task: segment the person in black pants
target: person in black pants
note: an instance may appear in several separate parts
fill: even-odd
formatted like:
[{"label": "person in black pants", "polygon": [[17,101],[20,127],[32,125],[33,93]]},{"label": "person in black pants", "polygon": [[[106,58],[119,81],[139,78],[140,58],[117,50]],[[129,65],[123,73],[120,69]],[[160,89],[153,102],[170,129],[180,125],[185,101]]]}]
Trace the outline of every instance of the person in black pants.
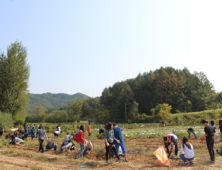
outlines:
[{"label": "person in black pants", "polygon": [[43,144],[44,140],[44,139],[46,136],[45,130],[42,129],[42,126],[38,127],[41,129],[38,129],[38,134],[39,134],[38,138],[39,144],[39,152],[45,153],[44,152]]},{"label": "person in black pants", "polygon": [[202,142],[206,137],[206,139],[207,147],[209,152],[210,158],[210,163],[214,163],[215,161],[214,145],[214,130],[213,126],[209,125],[208,126],[208,121],[204,120],[203,119],[202,123],[205,127],[204,129],[205,133],[201,139]]}]

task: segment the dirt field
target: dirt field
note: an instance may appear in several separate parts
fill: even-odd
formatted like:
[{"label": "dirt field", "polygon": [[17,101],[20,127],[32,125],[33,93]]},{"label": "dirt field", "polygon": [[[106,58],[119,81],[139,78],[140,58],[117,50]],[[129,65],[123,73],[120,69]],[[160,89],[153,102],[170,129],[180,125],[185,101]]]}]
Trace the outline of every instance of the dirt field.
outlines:
[{"label": "dirt field", "polygon": [[[90,154],[85,156],[84,158],[74,159],[73,158],[78,152],[80,146],[76,143],[76,150],[69,152],[63,152],[59,151],[61,147],[58,147],[57,151],[47,151],[43,154],[38,152],[38,143],[36,138],[33,142],[29,137],[25,142],[25,144],[20,146],[16,146],[8,145],[9,140],[1,139],[0,158],[0,170],[11,170],[9,169],[17,170],[69,170],[83,169],[90,170],[88,169],[109,170],[144,170],[148,169],[159,170],[166,170],[170,169],[175,170],[183,169],[190,170],[201,170],[205,169],[212,170],[222,169],[222,157],[216,154],[216,161],[213,165],[208,163],[209,157],[206,146],[205,142],[202,142],[198,139],[191,139],[191,143],[194,145],[195,151],[195,158],[193,166],[183,166],[181,160],[170,160],[170,167],[162,167],[157,165],[155,156],[152,154],[158,147],[162,145],[162,138],[145,138],[133,139],[125,138],[126,147],[128,156],[128,162],[123,161],[119,163],[115,162],[115,158],[110,159],[111,163],[109,164],[105,163],[105,156],[104,141],[95,137],[91,137],[91,141],[93,142],[94,146],[94,152]],[[217,142],[220,140],[218,135],[216,138],[215,150],[222,144],[222,142]],[[62,138],[55,140],[57,145],[61,145],[63,139]],[[81,168],[81,165],[86,167]],[[179,143],[181,140],[179,138]]]}]

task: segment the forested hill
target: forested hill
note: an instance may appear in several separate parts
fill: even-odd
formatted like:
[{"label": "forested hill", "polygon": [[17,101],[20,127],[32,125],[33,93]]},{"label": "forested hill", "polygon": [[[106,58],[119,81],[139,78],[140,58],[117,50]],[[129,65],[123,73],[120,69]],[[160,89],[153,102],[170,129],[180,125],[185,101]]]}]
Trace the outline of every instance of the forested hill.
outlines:
[{"label": "forested hill", "polygon": [[55,94],[51,93],[35,94],[31,94],[30,92],[30,100],[27,109],[27,113],[35,113],[37,108],[41,105],[42,106],[44,107],[46,112],[50,112],[50,111],[68,104],[73,103],[77,99],[85,100],[90,96],[85,95],[81,93],[77,93],[72,95],[61,93]]}]

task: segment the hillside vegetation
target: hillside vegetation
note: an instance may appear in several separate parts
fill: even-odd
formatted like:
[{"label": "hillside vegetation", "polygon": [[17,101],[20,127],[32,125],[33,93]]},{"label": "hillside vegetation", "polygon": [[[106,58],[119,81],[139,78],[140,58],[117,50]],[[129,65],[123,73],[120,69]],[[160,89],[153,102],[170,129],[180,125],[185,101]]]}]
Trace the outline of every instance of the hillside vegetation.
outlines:
[{"label": "hillside vegetation", "polygon": [[27,107],[27,113],[36,113],[38,106],[42,106],[45,110],[46,113],[50,113],[51,111],[59,108],[65,105],[73,103],[78,99],[82,100],[86,100],[88,97],[88,96],[81,93],[77,93],[72,95],[61,93],[55,94],[51,93],[35,94],[31,94],[30,92],[30,100]]}]

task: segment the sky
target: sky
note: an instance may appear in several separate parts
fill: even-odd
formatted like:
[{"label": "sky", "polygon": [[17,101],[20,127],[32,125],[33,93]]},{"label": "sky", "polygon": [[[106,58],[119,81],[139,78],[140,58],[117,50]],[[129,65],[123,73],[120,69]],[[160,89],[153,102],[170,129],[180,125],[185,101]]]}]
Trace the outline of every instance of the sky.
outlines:
[{"label": "sky", "polygon": [[74,0],[5,0],[0,2],[0,53],[7,54],[7,47],[12,43],[16,41],[20,42],[27,48],[28,54],[27,61],[30,67],[29,89],[30,93],[40,94],[49,92],[54,93],[64,93],[69,94],[82,93],[91,97],[101,96],[102,92],[105,87],[109,87],[118,82],[124,81],[131,78],[135,78],[138,74],[153,71],[162,67],[172,67],[175,69],[183,69],[185,66],[191,73],[198,72],[203,72],[214,86],[216,92],[222,91],[221,69],[222,43],[222,0],[211,0],[138,0]]}]

